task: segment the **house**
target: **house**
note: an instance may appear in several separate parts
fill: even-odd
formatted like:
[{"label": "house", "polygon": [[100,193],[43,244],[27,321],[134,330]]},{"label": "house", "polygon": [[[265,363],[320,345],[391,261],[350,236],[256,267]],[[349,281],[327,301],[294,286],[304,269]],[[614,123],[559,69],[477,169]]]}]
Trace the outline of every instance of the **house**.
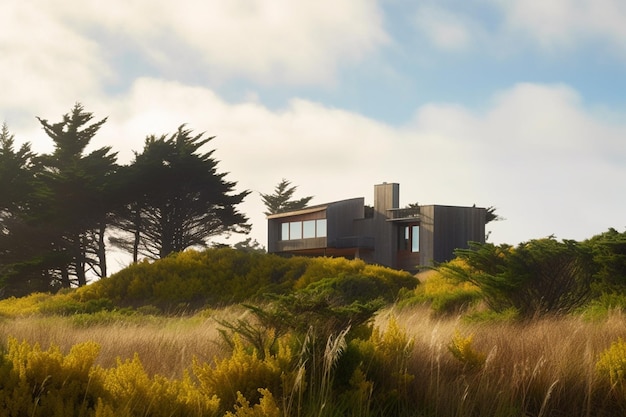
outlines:
[{"label": "house", "polygon": [[486,208],[436,205],[412,206],[405,208],[399,208],[399,183],[384,183],[374,186],[374,208],[365,206],[363,198],[355,198],[307,207],[302,209],[268,216],[268,253],[283,254],[359,258],[369,263],[374,263],[398,269],[413,271],[422,266],[430,266],[435,263],[447,261],[453,258],[455,248],[468,248],[468,242],[485,242]]}]

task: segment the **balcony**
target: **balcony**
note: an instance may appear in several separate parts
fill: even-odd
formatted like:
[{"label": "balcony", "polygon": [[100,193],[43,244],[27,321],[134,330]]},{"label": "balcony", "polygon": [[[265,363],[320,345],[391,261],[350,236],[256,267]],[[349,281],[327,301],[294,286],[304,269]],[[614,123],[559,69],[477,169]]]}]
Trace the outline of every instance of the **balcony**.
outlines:
[{"label": "balcony", "polygon": [[419,220],[420,216],[420,207],[409,207],[407,208],[401,208],[391,209],[387,210],[387,215],[388,221],[405,221],[407,220],[411,221],[415,221]]}]

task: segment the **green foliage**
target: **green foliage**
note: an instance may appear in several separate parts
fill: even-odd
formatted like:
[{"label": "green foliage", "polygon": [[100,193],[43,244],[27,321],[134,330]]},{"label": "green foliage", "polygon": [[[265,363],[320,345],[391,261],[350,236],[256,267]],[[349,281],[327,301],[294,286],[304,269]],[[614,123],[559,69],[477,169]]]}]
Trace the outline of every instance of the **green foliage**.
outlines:
[{"label": "green foliage", "polygon": [[612,293],[604,293],[590,301],[587,305],[581,307],[578,311],[584,319],[592,321],[601,321],[606,319],[612,311],[619,310],[626,310],[626,294],[622,293],[610,292]]},{"label": "green foliage", "polygon": [[457,255],[465,264],[446,263],[440,266],[439,271],[472,283],[479,287],[487,304],[496,311],[503,311],[514,307],[522,317],[528,318],[538,315],[568,313],[586,303],[592,296],[591,288],[596,268],[589,248],[574,241],[564,241],[560,242],[553,238],[546,238],[522,243],[514,248],[508,245],[472,244],[470,249],[458,250]]},{"label": "green foliage", "polygon": [[298,186],[290,186],[291,182],[283,178],[276,187],[273,194],[266,194],[260,193],[263,202],[267,209],[265,213],[267,215],[275,214],[300,209],[306,207],[309,201],[314,197],[310,196],[295,200],[294,201],[293,196]]},{"label": "green foliage", "polygon": [[191,250],[175,254],[154,262],[145,261],[130,266],[105,280],[101,280],[77,291],[73,296],[83,302],[96,298],[108,298],[117,306],[153,305],[165,311],[171,311],[183,303],[194,309],[208,305],[213,306],[263,300],[267,294],[285,294],[295,289],[303,289],[310,283],[343,277],[341,281],[333,282],[327,281],[316,289],[310,288],[306,291],[320,293],[320,298],[332,295],[343,297],[344,302],[369,299],[376,293],[387,301],[394,300],[400,288],[416,286],[417,281],[408,273],[366,264],[361,261],[329,258],[284,257],[253,251],[240,251],[229,248],[211,248],[200,252]]},{"label": "green foliage", "polygon": [[624,292],[626,289],[626,232],[619,233],[615,229],[611,228],[606,232],[595,236],[583,242],[592,252],[594,261],[599,269],[596,274],[596,288],[598,292]]},{"label": "green foliage", "polygon": [[126,171],[125,193],[127,197],[125,209],[119,211],[117,227],[127,235],[113,239],[115,244],[133,252],[135,260],[139,252],[152,259],[158,259],[194,246],[206,246],[210,237],[226,233],[247,233],[250,228],[247,217],[236,210],[235,206],[241,203],[250,191],[234,193],[236,182],[225,181],[226,173],[217,173],[218,162],[213,156],[214,150],[203,152],[199,151],[214,138],[195,135],[183,125],[173,134],[168,137],[164,135],[158,137],[153,135],[146,138],[143,153],[137,153],[132,164]]}]

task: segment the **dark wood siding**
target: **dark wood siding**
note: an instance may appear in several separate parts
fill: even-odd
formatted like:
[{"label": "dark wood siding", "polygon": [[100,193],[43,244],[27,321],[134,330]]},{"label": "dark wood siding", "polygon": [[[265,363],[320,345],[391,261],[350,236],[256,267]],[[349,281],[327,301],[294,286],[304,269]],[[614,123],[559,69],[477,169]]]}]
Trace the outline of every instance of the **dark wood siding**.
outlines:
[{"label": "dark wood siding", "polygon": [[434,239],[433,260],[436,262],[444,262],[453,259],[455,249],[463,248],[467,248],[470,241],[477,242],[484,242],[485,238],[485,218],[486,212],[485,208],[464,207],[434,206],[434,213],[435,224],[434,233]]}]

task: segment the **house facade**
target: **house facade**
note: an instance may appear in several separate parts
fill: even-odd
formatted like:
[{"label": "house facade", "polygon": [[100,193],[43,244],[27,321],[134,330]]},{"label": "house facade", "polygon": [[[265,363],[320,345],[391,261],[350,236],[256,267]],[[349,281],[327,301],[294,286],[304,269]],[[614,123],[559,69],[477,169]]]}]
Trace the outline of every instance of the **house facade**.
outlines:
[{"label": "house facade", "polygon": [[399,183],[385,183],[374,186],[374,208],[365,206],[363,198],[355,198],[312,206],[302,209],[268,216],[268,253],[355,258],[393,268],[413,271],[420,267],[452,260],[455,248],[468,248],[468,242],[485,242],[486,208],[436,205],[412,206],[408,208],[399,208]]}]

